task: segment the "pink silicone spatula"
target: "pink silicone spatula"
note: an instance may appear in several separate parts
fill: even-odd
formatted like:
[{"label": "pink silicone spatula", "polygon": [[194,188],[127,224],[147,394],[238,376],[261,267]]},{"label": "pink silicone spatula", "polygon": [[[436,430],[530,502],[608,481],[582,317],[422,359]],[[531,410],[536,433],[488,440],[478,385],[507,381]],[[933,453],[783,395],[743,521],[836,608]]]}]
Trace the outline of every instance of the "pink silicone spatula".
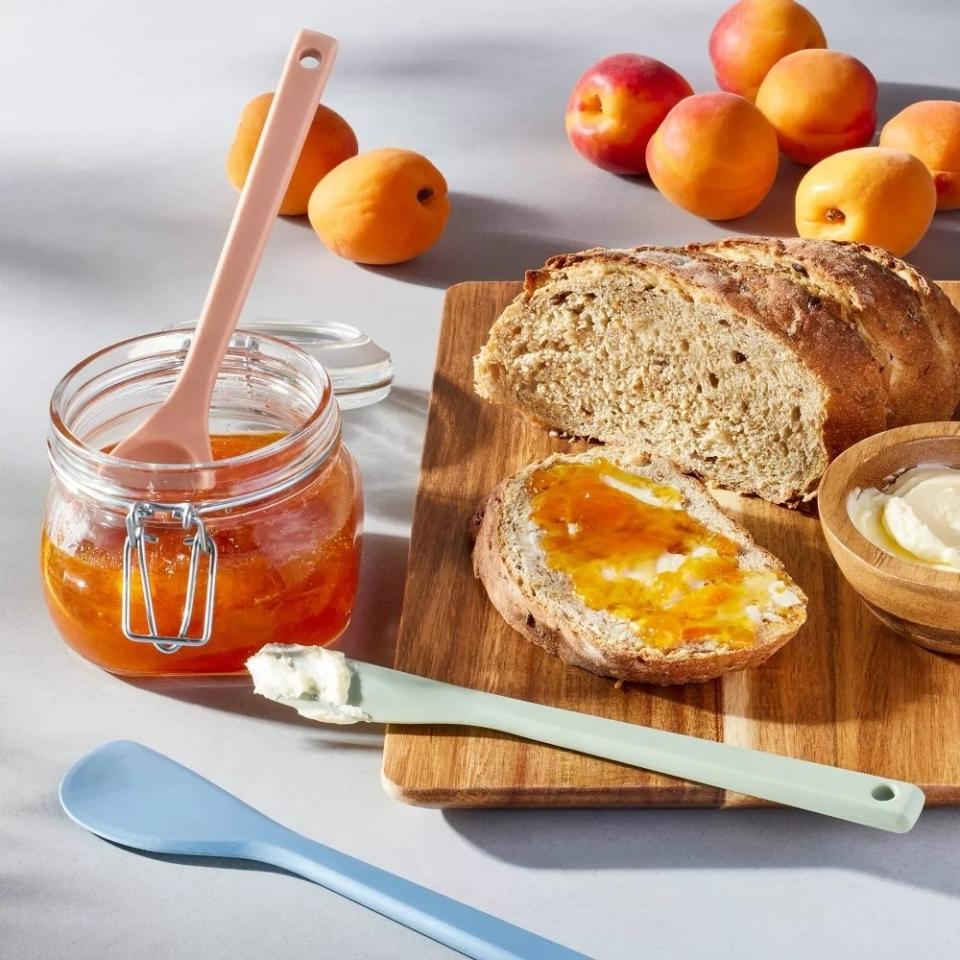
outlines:
[{"label": "pink silicone spatula", "polygon": [[209,409],[217,376],[311,122],[336,55],[337,43],[332,37],[302,29],[293,42],[217,266],[189,350],[178,378],[164,402],[135,430],[112,450],[114,457],[154,463],[200,463],[212,460],[209,430]]}]

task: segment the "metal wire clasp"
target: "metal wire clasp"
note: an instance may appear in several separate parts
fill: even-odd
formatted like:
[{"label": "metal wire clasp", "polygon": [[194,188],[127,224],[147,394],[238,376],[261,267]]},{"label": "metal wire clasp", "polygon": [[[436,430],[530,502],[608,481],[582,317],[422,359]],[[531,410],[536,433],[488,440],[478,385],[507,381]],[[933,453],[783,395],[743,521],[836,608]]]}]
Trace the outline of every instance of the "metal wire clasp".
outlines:
[{"label": "metal wire clasp", "polygon": [[[124,545],[122,575],[122,608],[121,625],[124,636],[131,641],[150,643],[161,653],[175,654],[181,647],[198,647],[207,643],[212,635],[217,561],[217,547],[191,504],[172,505],[138,501],[131,505],[126,518],[126,537]],[[177,636],[159,635],[157,628],[152,596],[146,545],[157,542],[158,537],[147,532],[145,522],[158,514],[165,514],[180,524],[183,530],[194,531],[183,540],[191,549],[182,618]],[[148,631],[147,635],[137,633],[131,628],[132,558],[136,551]],[[208,578],[205,598],[202,634],[197,637],[187,637],[187,631],[193,617],[200,562],[204,554],[208,559]]]}]

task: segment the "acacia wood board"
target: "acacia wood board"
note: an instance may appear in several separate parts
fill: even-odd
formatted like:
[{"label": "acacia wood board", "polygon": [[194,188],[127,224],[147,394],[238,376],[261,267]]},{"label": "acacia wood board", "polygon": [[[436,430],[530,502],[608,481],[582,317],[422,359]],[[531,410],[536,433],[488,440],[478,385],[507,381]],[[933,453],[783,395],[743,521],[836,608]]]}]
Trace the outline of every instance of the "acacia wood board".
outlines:
[{"label": "acacia wood board", "polygon": [[[722,507],[780,559],[809,597],[808,620],[796,637],[761,667],[704,684],[662,688],[629,683],[621,686],[550,657],[505,624],[473,576],[467,530],[475,506],[499,481],[532,460],[579,445],[551,436],[514,413],[481,400],[472,391],[472,359],[499,313],[521,288],[514,282],[479,282],[454,285],[446,295],[411,541],[405,596],[396,654],[396,668],[444,681],[610,718],[916,782],[932,804],[960,804],[960,660],[928,651],[896,636],[877,621],[847,585],[831,559],[817,517],[728,493],[717,494]],[[430,726],[388,728],[384,755],[383,782],[392,796],[415,804],[444,807],[563,806],[641,806],[738,807],[764,804],[752,798],[484,730]],[[960,307],[960,282],[942,284]]]}]

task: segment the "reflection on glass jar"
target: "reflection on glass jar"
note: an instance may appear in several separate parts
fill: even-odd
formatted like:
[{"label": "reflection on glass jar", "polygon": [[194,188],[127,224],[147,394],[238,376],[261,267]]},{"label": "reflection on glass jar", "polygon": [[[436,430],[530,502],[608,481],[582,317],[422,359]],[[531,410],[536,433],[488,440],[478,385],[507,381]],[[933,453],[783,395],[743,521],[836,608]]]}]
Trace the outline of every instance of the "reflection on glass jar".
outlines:
[{"label": "reflection on glass jar", "polygon": [[[81,655],[112,672],[136,675],[228,674],[242,672],[244,660],[267,642],[329,644],[349,622],[357,589],[362,502],[356,466],[341,440],[339,411],[324,368],[297,348],[268,336],[236,333],[214,390],[210,419],[214,461],[196,465],[151,465],[110,457],[109,450],[165,398],[182,365],[190,339],[182,333],[155,334],[120,343],[84,360],[61,381],[52,398],[49,449],[53,472],[41,545],[41,565],[46,598],[53,619],[67,643]],[[212,589],[212,607],[204,609]]]}]

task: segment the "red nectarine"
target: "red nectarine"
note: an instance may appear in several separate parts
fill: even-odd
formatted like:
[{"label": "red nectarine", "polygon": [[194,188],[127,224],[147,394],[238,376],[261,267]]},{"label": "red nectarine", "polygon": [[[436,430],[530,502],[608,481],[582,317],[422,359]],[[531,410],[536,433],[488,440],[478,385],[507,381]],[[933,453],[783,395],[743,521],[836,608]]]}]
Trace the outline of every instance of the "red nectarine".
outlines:
[{"label": "red nectarine", "polygon": [[608,171],[626,174],[643,174],[646,170],[645,153],[648,141],[669,111],[678,101],[694,93],[689,84],[678,72],[654,58],[629,53],[608,56],[588,69],[578,81],[570,97],[566,113],[566,130],[572,145],[590,162]]}]

